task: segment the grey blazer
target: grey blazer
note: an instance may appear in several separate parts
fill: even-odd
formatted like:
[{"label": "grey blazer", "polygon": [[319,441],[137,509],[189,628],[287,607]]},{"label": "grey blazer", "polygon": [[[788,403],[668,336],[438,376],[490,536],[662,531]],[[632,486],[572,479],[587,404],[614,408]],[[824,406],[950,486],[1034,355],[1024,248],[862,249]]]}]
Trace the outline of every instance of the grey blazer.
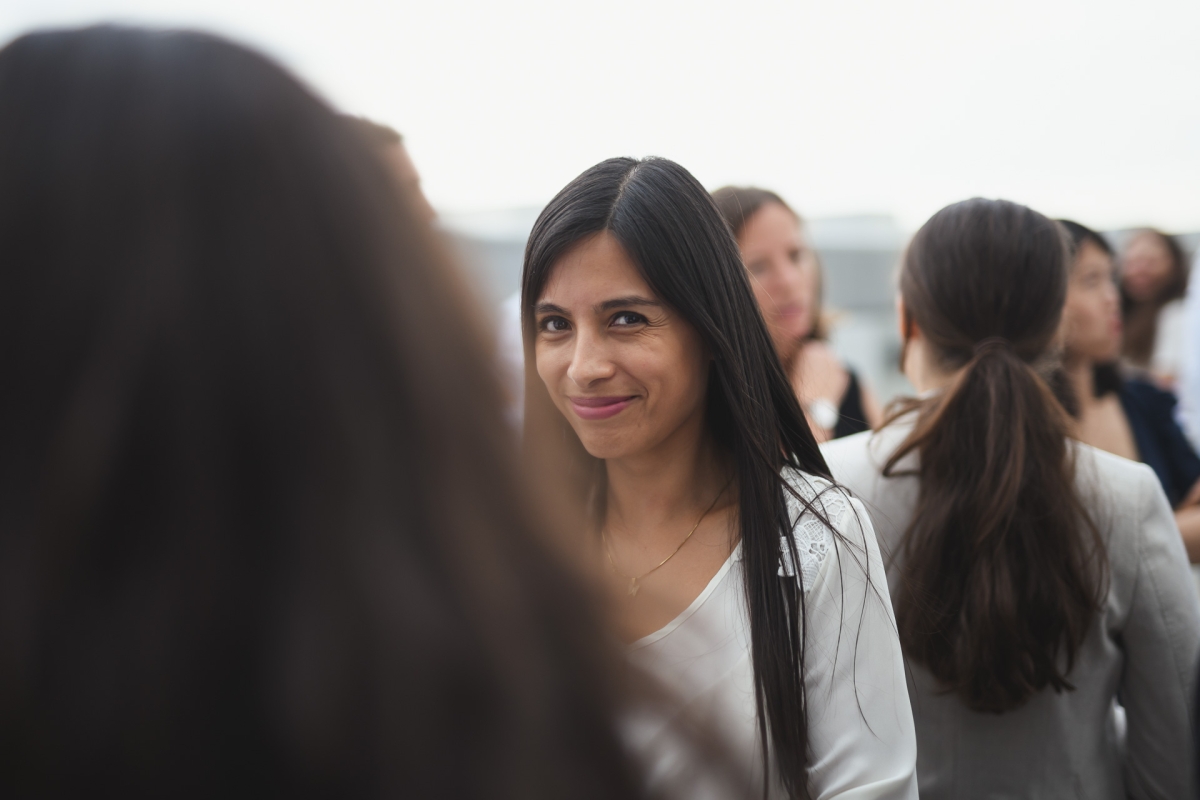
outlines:
[{"label": "grey blazer", "polygon": [[[916,664],[908,663],[910,694],[918,741],[918,781],[921,798],[1196,798],[1192,742],[1193,691],[1200,652],[1200,602],[1174,518],[1152,469],[1083,445],[1077,445],[1077,486],[1106,542],[1111,573],[1108,597],[1082,647],[1069,678],[1076,690],[1058,694],[1048,688],[1018,709],[1000,715],[972,712],[953,696],[943,693],[928,672]],[[873,521],[891,584],[896,585],[898,545],[912,515],[919,485],[916,476],[882,478],[881,467],[912,427],[902,420],[875,434],[869,432],[829,442],[821,446],[833,475],[866,505]],[[913,468],[916,457],[911,455],[901,468]]]}]

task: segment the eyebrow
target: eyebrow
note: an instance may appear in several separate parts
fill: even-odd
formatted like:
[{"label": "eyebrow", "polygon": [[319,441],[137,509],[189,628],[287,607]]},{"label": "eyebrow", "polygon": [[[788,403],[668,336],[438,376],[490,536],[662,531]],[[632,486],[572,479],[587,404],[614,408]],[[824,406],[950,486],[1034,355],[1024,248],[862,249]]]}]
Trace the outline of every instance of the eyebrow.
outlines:
[{"label": "eyebrow", "polygon": [[[598,313],[624,307],[646,306],[661,307],[661,302],[648,298],[634,295],[609,299],[594,306],[594,310]],[[535,305],[534,310],[535,314],[559,314],[568,316],[571,314],[565,309],[552,303],[540,302]]]},{"label": "eyebrow", "polygon": [[625,296],[604,301],[596,306],[595,310],[599,312],[612,310],[620,307],[641,306],[646,306],[661,307],[661,303],[652,299],[639,296]]},{"label": "eyebrow", "polygon": [[568,315],[567,311],[561,307],[550,303],[540,302],[535,305],[534,310],[535,314],[555,314]]}]

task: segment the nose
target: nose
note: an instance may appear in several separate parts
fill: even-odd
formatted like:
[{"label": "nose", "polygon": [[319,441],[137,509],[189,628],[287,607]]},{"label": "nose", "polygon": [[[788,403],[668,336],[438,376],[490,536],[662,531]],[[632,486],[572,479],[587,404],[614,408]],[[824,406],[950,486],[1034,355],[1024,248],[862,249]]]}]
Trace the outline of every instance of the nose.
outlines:
[{"label": "nose", "polygon": [[781,260],[775,267],[773,271],[776,276],[773,294],[779,302],[784,302],[798,300],[806,293],[806,283],[803,263],[797,264],[789,260]]},{"label": "nose", "polygon": [[1119,309],[1120,296],[1116,282],[1106,282],[1104,292],[1104,301],[1105,305],[1109,310],[1114,309]]},{"label": "nose", "polygon": [[597,383],[613,376],[615,367],[609,355],[605,337],[594,332],[584,329],[577,333],[571,361],[567,371],[568,378],[579,387],[585,389],[592,387]]}]

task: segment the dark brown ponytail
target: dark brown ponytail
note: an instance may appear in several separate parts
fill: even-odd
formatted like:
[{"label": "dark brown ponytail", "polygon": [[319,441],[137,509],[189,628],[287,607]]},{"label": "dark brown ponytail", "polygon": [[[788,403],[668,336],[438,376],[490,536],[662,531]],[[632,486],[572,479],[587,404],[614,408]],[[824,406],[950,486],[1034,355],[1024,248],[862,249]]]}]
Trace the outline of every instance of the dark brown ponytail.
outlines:
[{"label": "dark brown ponytail", "polygon": [[1068,677],[1077,651],[1103,596],[1107,564],[1103,544],[1077,493],[1065,413],[1035,367],[1053,342],[1065,300],[1069,261],[1065,237],[1054,222],[1028,208],[1007,202],[975,199],[947,207],[933,216],[915,236],[902,265],[900,288],[908,320],[915,324],[944,368],[958,375],[941,395],[918,403],[916,427],[885,465],[885,474],[895,474],[902,459],[916,452],[920,485],[917,508],[902,545],[903,566],[896,599],[897,622],[905,652],[973,710],[999,712],[1015,709],[1043,688],[1072,689]]}]

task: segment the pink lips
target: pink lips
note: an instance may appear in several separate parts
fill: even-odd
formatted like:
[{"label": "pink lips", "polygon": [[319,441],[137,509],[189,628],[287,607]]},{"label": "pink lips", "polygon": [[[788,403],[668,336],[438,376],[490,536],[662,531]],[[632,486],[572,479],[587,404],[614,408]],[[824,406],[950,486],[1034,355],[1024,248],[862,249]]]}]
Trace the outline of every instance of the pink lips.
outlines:
[{"label": "pink lips", "polygon": [[619,413],[631,404],[637,396],[618,396],[616,397],[587,397],[569,398],[572,408],[579,417],[586,420],[600,420],[609,418]]}]

